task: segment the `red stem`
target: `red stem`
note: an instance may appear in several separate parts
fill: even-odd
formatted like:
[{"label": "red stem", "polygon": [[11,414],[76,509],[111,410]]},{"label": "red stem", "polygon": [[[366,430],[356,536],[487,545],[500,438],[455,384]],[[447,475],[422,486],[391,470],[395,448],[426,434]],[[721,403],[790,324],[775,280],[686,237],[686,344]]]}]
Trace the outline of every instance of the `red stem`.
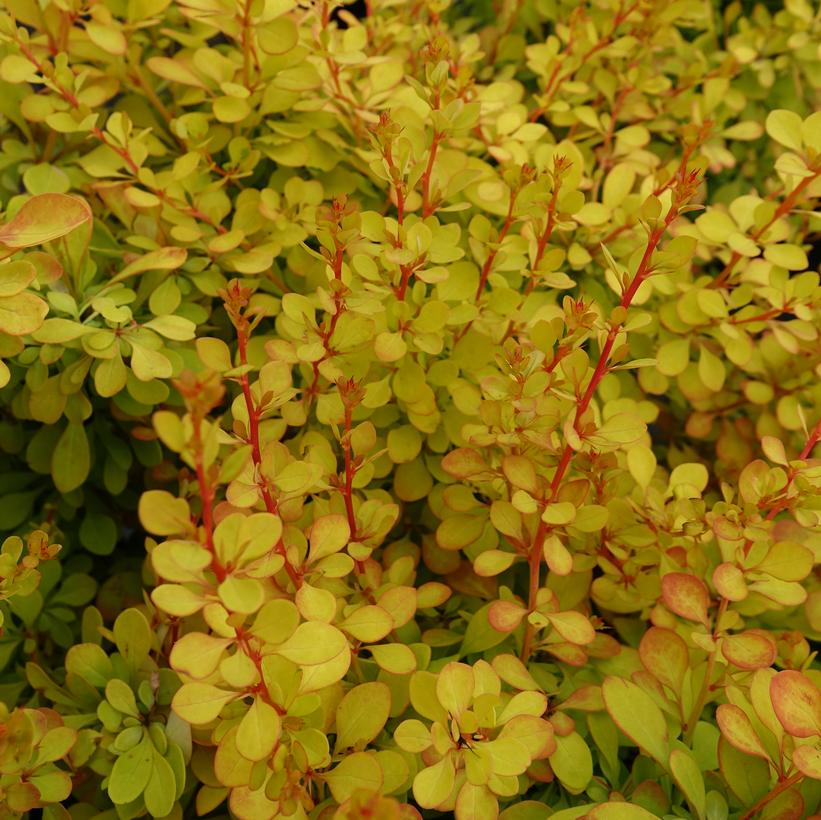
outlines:
[{"label": "red stem", "polygon": [[[821,168],[813,168],[811,176],[804,177],[776,210],[770,220],[750,235],[750,239],[757,242],[776,221],[791,210],[804,190],[821,174]],[[713,288],[720,288],[727,282],[735,267],[742,258],[742,254],[734,251],[726,265],[709,286]]]},{"label": "red stem", "polygon": [[[344,309],[344,302],[338,291],[334,296],[335,311],[330,320],[327,331],[320,333],[325,348],[325,352],[322,359],[312,363],[313,375],[313,380],[306,394],[310,400],[316,394],[320,376],[319,364],[332,356],[333,352],[329,346],[329,342],[333,335],[337,324]],[[336,248],[332,264],[333,273],[336,280],[342,282],[342,269],[345,246],[338,242],[334,235],[335,248]]]},{"label": "red stem", "polygon": [[[645,250],[634,277],[622,297],[619,305],[625,309],[630,305],[638,289],[650,273],[652,255],[666,230],[678,215],[678,208],[673,206],[662,224],[651,232]],[[588,409],[594,394],[607,371],[609,359],[616,339],[621,329],[621,324],[613,324],[609,331],[590,381],[585,392],[577,405],[574,420],[574,427],[578,434],[580,421]],[[534,611],[538,592],[542,550],[545,539],[550,530],[550,525],[540,520],[529,556],[530,577],[529,584],[528,612]],[[557,497],[562,480],[568,469],[575,451],[569,443],[565,445],[551,483],[549,497],[545,505],[553,502]],[[522,661],[526,662],[530,655],[535,630],[531,623],[527,621],[521,654]]]},{"label": "red stem", "polygon": [[404,221],[405,199],[404,192],[401,180],[398,180],[398,169],[393,160],[391,147],[389,143],[384,150],[384,156],[389,169],[395,177],[393,185],[397,202],[397,221],[400,227],[402,226]]},{"label": "red stem", "polygon": [[[559,74],[564,63],[572,54],[574,42],[572,30],[568,41],[562,52],[562,57],[554,68],[548,80],[543,93],[547,95],[545,102],[534,110],[530,116],[530,121],[537,121],[549,106],[562,84],[575,73],[575,70],[569,71],[559,78]],[[621,24],[640,5],[640,0],[636,0],[632,5],[625,9],[620,10],[614,18],[613,25],[609,33],[604,35],[581,56],[580,67],[585,65],[590,57],[607,46],[611,43],[616,31]]]},{"label": "red stem", "polygon": [[508,233],[514,221],[513,212],[518,193],[518,191],[511,190],[510,197],[510,201],[505,221],[496,242],[497,247],[491,250],[482,268],[479,282],[476,293],[475,300],[478,301],[482,295],[494,261],[502,242]]},{"label": "red stem", "polygon": [[400,265],[401,279],[400,285],[396,292],[397,297],[400,301],[404,301],[412,273],[412,267],[408,265]]},{"label": "red stem", "polygon": [[786,779],[779,782],[762,798],[748,811],[739,820],[750,820],[763,808],[782,793],[803,779],[804,775],[800,771],[795,773]]},{"label": "red stem", "polygon": [[[821,438],[821,422],[820,420],[809,436],[805,445],[797,458],[803,462],[809,458],[814,448]],[[792,499],[788,497],[783,497],[773,503],[765,517],[765,521],[771,521],[781,512],[788,508]],[[787,493],[799,471],[795,468],[791,468],[788,473],[784,492]],[[747,539],[743,547],[745,556],[753,543],[752,539]]]},{"label": "red stem", "polygon": [[350,439],[352,423],[352,408],[346,404],[344,414],[344,432],[342,443],[344,453],[345,475],[345,481],[344,496],[348,523],[351,534],[350,539],[355,541],[356,537],[356,521],[354,512],[352,499],[353,491],[352,485],[354,476],[354,472],[351,455],[351,444]]},{"label": "red stem", "polygon": [[443,135],[439,131],[434,131],[426,168],[422,176],[422,189],[423,195],[422,216],[425,218],[433,214],[436,209],[436,205],[431,203],[430,198],[430,182],[438,148]]},{"label": "red stem", "polygon": [[[254,402],[247,372],[240,376],[241,384],[249,420],[248,440],[252,448],[252,458],[258,475],[257,482],[268,513],[277,516],[278,506],[263,476],[262,469],[262,459],[259,432],[260,413]],[[235,325],[237,332],[240,361],[242,365],[247,365],[248,321],[244,316],[237,315]],[[290,562],[287,556],[287,551],[281,535],[274,547],[275,551],[283,557],[285,570],[295,587],[299,588],[302,583],[301,575]]]},{"label": "red stem", "polygon": [[544,230],[539,239],[533,266],[534,275],[529,280],[524,291],[525,296],[529,295],[535,287],[538,268],[543,256],[548,242],[554,229],[555,223],[555,214],[558,196],[561,186],[561,182],[559,178],[555,178],[552,195],[548,205],[546,222]]}]

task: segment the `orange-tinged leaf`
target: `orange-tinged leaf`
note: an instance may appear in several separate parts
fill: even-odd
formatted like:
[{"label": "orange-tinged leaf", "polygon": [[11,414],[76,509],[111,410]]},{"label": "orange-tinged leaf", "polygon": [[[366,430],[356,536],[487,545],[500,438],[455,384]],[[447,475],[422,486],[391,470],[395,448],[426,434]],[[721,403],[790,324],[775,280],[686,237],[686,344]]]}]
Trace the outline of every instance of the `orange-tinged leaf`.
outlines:
[{"label": "orange-tinged leaf", "polygon": [[571,610],[564,612],[554,613],[546,616],[555,630],[568,642],[578,645],[585,645],[590,643],[596,638],[596,633],[589,619],[579,612]]},{"label": "orange-tinged leaf", "polygon": [[502,654],[494,657],[492,661],[492,668],[501,679],[517,690],[521,691],[530,690],[540,690],[539,686],[526,667],[517,656],[509,654]]},{"label": "orange-tinged leaf", "polygon": [[749,595],[748,591],[744,578],[743,572],[735,565],[730,563],[722,563],[716,567],[713,573],[712,579],[718,593],[723,597],[731,601],[742,601]]},{"label": "orange-tinged leaf", "polygon": [[514,553],[501,550],[491,549],[480,554],[474,561],[474,570],[476,574],[482,577],[493,577],[505,571],[513,564],[516,559],[516,555]]},{"label": "orange-tinged leaf", "polygon": [[651,627],[642,637],[639,647],[639,655],[642,663],[646,670],[676,693],[680,694],[683,680],[689,666],[689,653],[686,643],[677,633],[671,630],[659,627]]},{"label": "orange-tinged leaf", "polygon": [[12,219],[0,228],[0,243],[11,248],[23,248],[41,244],[59,238],[92,219],[91,209],[83,199],[72,195],[56,193],[45,193],[31,197],[26,201]]},{"label": "orange-tinged leaf", "polygon": [[488,611],[488,621],[493,629],[500,632],[510,632],[517,628],[528,611],[522,606],[511,601],[500,601],[492,602]]},{"label": "orange-tinged leaf", "polygon": [[797,786],[794,787],[777,795],[764,807],[759,816],[760,820],[810,820],[807,815],[805,801]]},{"label": "orange-tinged leaf", "polygon": [[774,710],[778,719],[786,731],[793,736],[803,738],[821,735],[821,692],[807,676],[795,670],[785,670],[776,674],[770,682],[770,694]]},{"label": "orange-tinged leaf", "polygon": [[603,711],[605,707],[601,691],[601,687],[596,685],[580,686],[562,702],[555,707],[557,711],[576,710],[587,712],[594,712]]},{"label": "orange-tinged leaf", "polygon": [[386,610],[390,615],[397,629],[403,627],[413,619],[417,608],[417,590],[411,586],[397,586],[389,589],[380,596],[377,602],[379,606]]},{"label": "orange-tinged leaf", "polygon": [[723,735],[730,744],[743,753],[769,760],[769,756],[763,744],[759,738],[750,720],[741,708],[732,704],[721,704],[716,711],[716,718]]},{"label": "orange-tinged leaf", "polygon": [[138,257],[119,272],[111,281],[117,282],[147,271],[160,270],[172,270],[181,266],[187,260],[187,249],[171,246],[154,249]]},{"label": "orange-tinged leaf", "polygon": [[442,460],[442,469],[447,473],[457,478],[468,478],[486,472],[490,472],[490,469],[480,454],[475,450],[464,448],[459,448],[448,453]]},{"label": "orange-tinged leaf", "polygon": [[[262,817],[275,817],[279,812],[279,801],[272,801],[266,796],[264,788],[253,789],[245,785],[238,785],[238,787],[217,791],[217,795],[221,798],[214,808],[224,801],[225,797],[230,793],[229,805],[233,816],[240,820],[255,820]],[[200,795],[207,789],[212,788],[204,785],[200,790]],[[198,805],[200,799],[198,794]]]},{"label": "orange-tinged leaf", "polygon": [[548,757],[556,750],[556,745],[553,726],[547,721],[538,716],[521,714],[511,718],[502,728],[499,737],[513,739],[523,745],[527,749],[532,761]]},{"label": "orange-tinged leaf", "polygon": [[502,469],[506,479],[512,486],[534,494],[538,491],[538,481],[533,463],[530,459],[520,455],[506,455],[502,461]]},{"label": "orange-tinged leaf", "polygon": [[748,630],[741,633],[727,636],[722,642],[722,652],[727,660],[739,668],[752,670],[771,666],[775,659],[777,650],[775,642],[768,633],[762,630]]},{"label": "orange-tinged leaf", "polygon": [[562,576],[568,575],[572,572],[573,564],[573,558],[569,551],[561,541],[557,535],[552,534],[545,538],[543,545],[543,554],[549,569],[557,575]]},{"label": "orange-tinged leaf", "polygon": [[37,275],[37,271],[32,263],[24,259],[20,259],[0,265],[0,297],[12,296],[22,291],[32,283]]},{"label": "orange-tinged leaf", "polygon": [[821,751],[816,746],[810,745],[803,745],[795,748],[793,752],[792,759],[793,764],[804,774],[809,777],[817,780],[821,780]]},{"label": "orange-tinged leaf", "polygon": [[672,612],[688,620],[701,623],[709,627],[708,609],[709,605],[709,592],[703,581],[695,576],[684,573],[668,573],[662,579],[662,595],[664,603]]},{"label": "orange-tinged leaf", "polygon": [[43,323],[48,313],[48,306],[45,301],[32,293],[22,292],[0,298],[0,331],[11,336],[22,336],[30,334],[39,329]]},{"label": "orange-tinged leaf", "polygon": [[526,715],[541,717],[547,709],[547,697],[543,692],[535,691],[527,691],[515,693],[498,715],[497,720],[497,724],[503,724],[517,716]]}]

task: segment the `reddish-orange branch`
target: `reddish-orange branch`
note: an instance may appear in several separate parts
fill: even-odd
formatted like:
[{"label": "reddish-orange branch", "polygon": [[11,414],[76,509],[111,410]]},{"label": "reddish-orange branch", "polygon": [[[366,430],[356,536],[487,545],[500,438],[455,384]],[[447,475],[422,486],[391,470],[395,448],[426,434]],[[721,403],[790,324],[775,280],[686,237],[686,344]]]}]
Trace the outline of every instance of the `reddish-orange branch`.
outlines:
[{"label": "reddish-orange branch", "polygon": [[[679,193],[663,222],[651,231],[635,275],[621,297],[620,306],[626,309],[630,306],[638,289],[652,272],[652,256],[665,232],[678,216],[680,209],[695,183],[695,175],[685,176],[679,176]],[[589,407],[596,390],[607,372],[611,354],[622,325],[614,322],[610,326],[595,368],[587,387],[576,407],[573,424],[577,433],[581,433],[580,424]],[[544,541],[550,530],[550,525],[541,520],[537,529],[529,555],[529,584],[528,607],[529,613],[535,610],[540,581],[541,560]],[[549,496],[544,503],[545,507],[556,500],[564,477],[571,463],[575,451],[570,443],[566,443],[561,455],[550,485]],[[535,629],[529,620],[526,624],[521,656],[524,662],[529,658]]]}]

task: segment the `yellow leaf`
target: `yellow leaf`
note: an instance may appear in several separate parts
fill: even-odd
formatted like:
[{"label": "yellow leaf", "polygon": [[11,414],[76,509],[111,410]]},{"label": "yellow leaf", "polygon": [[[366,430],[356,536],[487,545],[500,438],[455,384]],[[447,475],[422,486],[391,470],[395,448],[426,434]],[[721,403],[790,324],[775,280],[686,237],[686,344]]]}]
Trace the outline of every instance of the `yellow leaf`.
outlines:
[{"label": "yellow leaf", "polygon": [[225,705],[238,697],[237,693],[223,690],[210,684],[195,682],[185,684],[176,692],[172,701],[172,708],[182,719],[193,725],[204,725],[216,719]]},{"label": "yellow leaf", "polygon": [[253,703],[240,722],[235,739],[237,749],[242,756],[251,761],[263,760],[271,755],[279,739],[281,732],[281,720],[276,710],[257,696]]}]

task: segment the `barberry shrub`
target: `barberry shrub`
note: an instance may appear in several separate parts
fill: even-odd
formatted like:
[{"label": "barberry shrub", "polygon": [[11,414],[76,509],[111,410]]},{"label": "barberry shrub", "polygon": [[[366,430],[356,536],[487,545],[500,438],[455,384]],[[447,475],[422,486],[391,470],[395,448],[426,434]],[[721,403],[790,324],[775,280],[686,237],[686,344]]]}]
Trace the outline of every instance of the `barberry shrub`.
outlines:
[{"label": "barberry shrub", "polygon": [[449,6],[447,0],[367,0],[359,10],[328,0],[6,0],[0,16],[0,200],[0,532],[0,818],[63,820],[206,817],[406,820],[454,816],[459,820],[801,819],[818,813],[821,799],[821,690],[813,643],[821,640],[821,313],[815,204],[821,194],[821,18],[807,0],[765,4],[703,0],[497,0]]}]

